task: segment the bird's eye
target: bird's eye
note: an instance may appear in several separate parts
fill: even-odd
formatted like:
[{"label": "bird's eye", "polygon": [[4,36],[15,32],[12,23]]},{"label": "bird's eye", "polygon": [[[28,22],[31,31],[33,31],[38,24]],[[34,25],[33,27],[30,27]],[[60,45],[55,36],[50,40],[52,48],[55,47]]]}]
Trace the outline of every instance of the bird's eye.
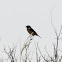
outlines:
[{"label": "bird's eye", "polygon": [[30,27],[27,29],[32,29]]}]

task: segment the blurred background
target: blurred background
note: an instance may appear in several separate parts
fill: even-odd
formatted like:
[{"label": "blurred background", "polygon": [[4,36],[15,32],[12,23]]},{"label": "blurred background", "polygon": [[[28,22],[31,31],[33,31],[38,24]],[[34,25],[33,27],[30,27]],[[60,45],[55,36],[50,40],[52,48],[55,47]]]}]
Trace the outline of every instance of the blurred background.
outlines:
[{"label": "blurred background", "polygon": [[[1,53],[4,53],[2,52],[4,48],[5,45],[7,47],[8,46],[12,47],[14,43],[15,46],[15,44],[19,45],[19,41],[20,41],[22,45],[20,46],[22,47],[24,42],[25,42],[27,38],[29,35],[26,29],[26,25],[30,25],[42,38],[41,40],[39,37],[35,36],[32,41],[33,42],[34,41],[39,43],[39,47],[41,48],[42,54],[45,54],[45,49],[44,49],[46,45],[46,49],[49,51],[49,55],[51,53],[52,56],[52,53],[51,52],[53,52],[53,47],[52,43],[55,43],[56,45],[56,36],[51,24],[51,17],[50,10],[51,12],[53,7],[54,9],[52,15],[52,22],[58,33],[59,33],[62,23],[62,0],[0,0],[0,56],[3,57],[3,55],[6,55]],[[62,49],[62,39],[60,39],[59,44],[59,48]],[[34,46],[32,42],[32,46],[33,45],[32,47]],[[60,52],[59,54],[61,54]]]}]

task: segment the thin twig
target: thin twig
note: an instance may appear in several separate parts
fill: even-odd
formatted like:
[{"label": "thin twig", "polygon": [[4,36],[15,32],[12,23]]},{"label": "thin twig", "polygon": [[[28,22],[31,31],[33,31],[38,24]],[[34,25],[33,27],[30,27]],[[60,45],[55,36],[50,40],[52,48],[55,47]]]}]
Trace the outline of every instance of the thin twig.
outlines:
[{"label": "thin twig", "polygon": [[37,45],[38,49],[41,55],[46,62],[48,62],[42,54],[39,48],[38,43]]},{"label": "thin twig", "polygon": [[46,49],[46,48],[45,46],[45,50],[48,55],[53,62],[54,62],[53,58],[51,57],[50,56]]}]

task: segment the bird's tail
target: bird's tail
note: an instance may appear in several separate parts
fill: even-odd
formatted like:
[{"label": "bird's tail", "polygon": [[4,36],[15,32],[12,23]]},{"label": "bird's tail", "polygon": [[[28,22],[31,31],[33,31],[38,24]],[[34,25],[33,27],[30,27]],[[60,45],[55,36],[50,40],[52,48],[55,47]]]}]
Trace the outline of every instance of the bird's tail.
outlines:
[{"label": "bird's tail", "polygon": [[41,38],[40,35],[39,37]]},{"label": "bird's tail", "polygon": [[41,38],[39,35],[38,36]]}]

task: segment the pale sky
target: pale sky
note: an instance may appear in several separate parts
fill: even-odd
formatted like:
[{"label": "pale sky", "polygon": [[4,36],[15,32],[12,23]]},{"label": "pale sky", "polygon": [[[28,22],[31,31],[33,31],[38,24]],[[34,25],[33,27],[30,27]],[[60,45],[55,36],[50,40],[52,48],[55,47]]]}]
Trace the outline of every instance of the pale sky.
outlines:
[{"label": "pale sky", "polygon": [[[48,51],[51,51],[51,47],[52,49],[53,47],[52,43],[56,43],[55,37],[56,38],[54,31],[51,24],[51,16],[49,10],[53,10],[52,9],[54,6],[53,15],[53,21],[52,21],[54,26],[59,33],[59,30],[62,24],[62,0],[0,0],[0,48],[1,52],[0,53],[2,52],[4,45],[7,45],[5,46],[10,45],[10,46],[14,43],[16,43],[20,40],[22,43],[26,41],[26,40],[29,35],[27,32],[26,27],[24,26],[29,25],[43,38],[41,40],[40,38],[35,36],[33,40],[35,40],[39,42],[39,46],[43,48],[41,49],[42,51],[43,52],[45,51],[43,50],[42,49],[44,49],[46,44]],[[61,48],[62,43],[61,41],[62,41],[61,39],[59,42],[59,46],[61,50],[62,46]],[[3,54],[0,55],[1,56]]]}]

